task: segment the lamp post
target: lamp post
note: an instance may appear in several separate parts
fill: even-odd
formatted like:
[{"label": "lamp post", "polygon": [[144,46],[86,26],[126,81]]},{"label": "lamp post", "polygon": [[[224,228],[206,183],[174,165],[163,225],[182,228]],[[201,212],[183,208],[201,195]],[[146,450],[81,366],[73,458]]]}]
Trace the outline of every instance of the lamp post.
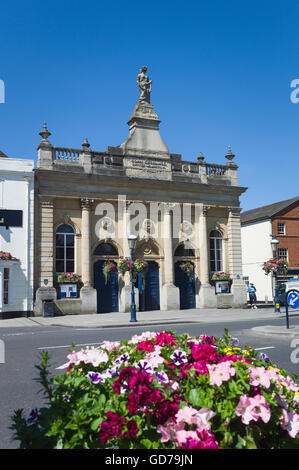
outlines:
[{"label": "lamp post", "polygon": [[[131,280],[131,298],[130,313],[131,315],[130,322],[137,322],[136,315],[135,293],[134,289],[135,279],[132,273]],[[130,251],[131,262],[133,265],[134,257],[134,252],[137,239],[137,235],[131,234],[128,238],[129,245]]]},{"label": "lamp post", "polygon": [[[274,274],[275,286],[275,290],[274,301],[275,307],[274,312],[276,313],[280,313],[280,305],[278,295],[277,277],[277,273],[275,270]],[[271,242],[271,244],[273,255],[274,260],[276,263],[277,257],[277,253],[279,241],[276,239],[276,235],[274,235],[274,237]]]}]

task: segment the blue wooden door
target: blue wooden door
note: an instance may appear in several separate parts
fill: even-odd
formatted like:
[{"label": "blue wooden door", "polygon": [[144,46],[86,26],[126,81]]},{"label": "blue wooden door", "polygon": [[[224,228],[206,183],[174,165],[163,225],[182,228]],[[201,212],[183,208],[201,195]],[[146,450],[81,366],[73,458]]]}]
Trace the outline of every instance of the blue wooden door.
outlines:
[{"label": "blue wooden door", "polygon": [[157,263],[153,261],[149,261],[147,270],[145,278],[145,283],[142,283],[142,276],[139,272],[138,278],[139,300],[139,310],[142,311],[160,310],[160,305],[159,282],[159,267]]},{"label": "blue wooden door", "polygon": [[182,262],[180,261],[175,264],[175,286],[179,287],[180,295],[180,309],[186,309],[195,308],[196,304],[195,303],[195,277],[193,272],[193,277],[191,280],[188,276],[179,266]]},{"label": "blue wooden door", "polygon": [[116,271],[111,273],[106,284],[105,279],[102,269],[103,270],[104,261],[98,261],[94,263],[94,287],[97,291],[97,312],[100,313],[117,312],[119,308],[118,307],[118,272]]}]

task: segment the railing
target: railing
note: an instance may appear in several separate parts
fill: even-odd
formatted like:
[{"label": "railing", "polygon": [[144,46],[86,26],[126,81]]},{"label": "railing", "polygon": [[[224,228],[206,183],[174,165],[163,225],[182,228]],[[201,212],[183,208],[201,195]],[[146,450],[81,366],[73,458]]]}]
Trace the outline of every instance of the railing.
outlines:
[{"label": "railing", "polygon": [[80,154],[82,150],[76,149],[67,148],[59,147],[55,147],[54,150],[55,159],[56,161],[60,161],[74,163],[78,163],[79,161],[79,154]]},{"label": "railing", "polygon": [[227,167],[225,165],[221,165],[213,164],[206,163],[206,170],[207,176],[224,176],[226,172]]}]

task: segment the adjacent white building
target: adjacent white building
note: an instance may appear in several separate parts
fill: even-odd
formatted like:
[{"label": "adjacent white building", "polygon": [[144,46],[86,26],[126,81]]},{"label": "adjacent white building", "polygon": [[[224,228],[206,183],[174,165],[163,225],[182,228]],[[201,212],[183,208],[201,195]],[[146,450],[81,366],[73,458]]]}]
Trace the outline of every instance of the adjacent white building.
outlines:
[{"label": "adjacent white building", "polygon": [[[9,158],[0,151],[0,318],[11,318],[15,316],[27,316],[33,312],[33,247],[34,207],[34,160]],[[10,258],[9,253],[13,259],[6,259]]]},{"label": "adjacent white building", "polygon": [[257,290],[257,297],[258,301],[266,302],[273,300],[272,283],[272,276],[270,275],[266,276],[262,268],[264,262],[272,257],[271,243],[272,225],[271,220],[262,220],[258,221],[251,221],[247,223],[242,223],[241,227],[242,247],[243,273],[243,278],[247,285],[250,283],[254,283]]},{"label": "adjacent white building", "polygon": [[274,294],[274,280],[272,275],[266,275],[262,268],[264,262],[274,257],[271,246],[272,238],[275,236],[278,242],[277,259],[286,259],[288,263],[288,269],[286,273],[278,273],[277,277],[278,283],[283,283],[294,276],[299,276],[299,209],[299,197],[296,197],[246,211],[241,213],[242,262],[243,264],[243,279],[247,284],[254,283],[257,290],[257,300],[263,302],[272,301]]}]

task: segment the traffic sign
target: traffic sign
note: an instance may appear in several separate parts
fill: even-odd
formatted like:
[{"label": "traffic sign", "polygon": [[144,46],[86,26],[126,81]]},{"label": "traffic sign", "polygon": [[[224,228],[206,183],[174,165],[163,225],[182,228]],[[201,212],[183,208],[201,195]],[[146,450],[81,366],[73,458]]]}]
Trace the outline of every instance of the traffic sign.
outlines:
[{"label": "traffic sign", "polygon": [[296,290],[289,290],[287,294],[287,302],[288,306],[289,306],[294,309],[299,308],[299,292]]}]

